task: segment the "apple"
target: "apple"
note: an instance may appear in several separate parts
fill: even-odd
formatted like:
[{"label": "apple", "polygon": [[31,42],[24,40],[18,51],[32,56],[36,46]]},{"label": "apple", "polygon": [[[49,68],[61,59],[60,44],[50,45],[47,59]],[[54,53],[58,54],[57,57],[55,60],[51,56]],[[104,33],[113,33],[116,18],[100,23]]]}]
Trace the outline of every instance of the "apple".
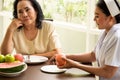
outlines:
[{"label": "apple", "polygon": [[4,62],[5,60],[5,56],[1,54],[0,55],[0,63]]},{"label": "apple", "polygon": [[14,56],[16,61],[20,61],[23,62],[24,60],[24,58],[22,54],[18,53],[17,52]]},{"label": "apple", "polygon": [[56,62],[56,63],[58,66],[62,66],[66,64],[66,61],[61,58],[66,56],[63,54],[56,54],[55,58]]},{"label": "apple", "polygon": [[5,57],[5,62],[14,62],[15,60],[14,56],[11,54],[7,54]]}]

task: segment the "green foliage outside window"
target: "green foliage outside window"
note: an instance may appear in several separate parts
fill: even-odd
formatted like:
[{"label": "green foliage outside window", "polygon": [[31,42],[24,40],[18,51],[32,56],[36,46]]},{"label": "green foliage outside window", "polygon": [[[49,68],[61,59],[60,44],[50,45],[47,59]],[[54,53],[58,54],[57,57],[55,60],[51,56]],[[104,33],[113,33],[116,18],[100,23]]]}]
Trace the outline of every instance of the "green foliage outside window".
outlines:
[{"label": "green foliage outside window", "polygon": [[15,0],[3,0],[3,10],[6,11],[12,11],[13,9],[13,1]]},{"label": "green foliage outside window", "polygon": [[[84,24],[84,22],[86,22],[87,6],[87,0],[42,0],[42,4],[41,4],[44,14],[46,18],[51,18],[58,21],[63,21],[75,23]],[[15,0],[3,0],[4,4],[3,5],[3,10],[10,11],[14,10],[13,9],[13,1]],[[38,1],[40,0],[36,0]]]},{"label": "green foliage outside window", "polygon": [[45,17],[48,18],[53,18],[54,20],[63,21],[77,23],[85,24],[83,23],[86,22],[87,7],[87,0],[73,0],[75,1],[71,0],[43,0],[43,4],[42,6],[44,13]]}]

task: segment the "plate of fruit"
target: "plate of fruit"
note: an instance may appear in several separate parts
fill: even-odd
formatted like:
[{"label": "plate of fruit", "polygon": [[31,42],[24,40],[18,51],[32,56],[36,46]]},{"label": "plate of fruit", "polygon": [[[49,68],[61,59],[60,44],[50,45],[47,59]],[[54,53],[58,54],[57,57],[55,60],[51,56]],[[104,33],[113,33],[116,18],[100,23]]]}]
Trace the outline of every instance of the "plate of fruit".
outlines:
[{"label": "plate of fruit", "polygon": [[18,76],[19,75],[27,69],[27,65],[24,61],[24,59],[22,55],[23,54],[19,54],[11,55],[13,54],[8,54],[4,56],[5,55],[0,54],[0,75],[2,76],[11,77]]}]

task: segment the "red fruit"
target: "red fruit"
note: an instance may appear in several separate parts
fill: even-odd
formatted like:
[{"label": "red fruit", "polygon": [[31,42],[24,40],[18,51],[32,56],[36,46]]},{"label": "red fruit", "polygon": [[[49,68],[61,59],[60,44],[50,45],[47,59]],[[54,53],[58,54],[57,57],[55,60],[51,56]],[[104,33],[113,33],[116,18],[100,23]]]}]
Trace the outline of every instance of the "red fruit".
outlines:
[{"label": "red fruit", "polygon": [[58,66],[62,66],[66,64],[66,61],[63,59],[61,58],[66,56],[62,54],[56,54],[55,61],[56,59],[56,63]]},{"label": "red fruit", "polygon": [[23,62],[24,60],[24,58],[22,54],[19,53],[14,55],[16,61],[20,61]]}]

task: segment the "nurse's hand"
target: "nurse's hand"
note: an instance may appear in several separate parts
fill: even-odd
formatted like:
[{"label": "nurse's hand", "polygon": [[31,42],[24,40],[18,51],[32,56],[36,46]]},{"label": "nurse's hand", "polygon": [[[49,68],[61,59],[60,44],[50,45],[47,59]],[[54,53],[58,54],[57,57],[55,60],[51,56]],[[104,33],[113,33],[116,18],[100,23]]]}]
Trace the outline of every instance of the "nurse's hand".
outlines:
[{"label": "nurse's hand", "polygon": [[62,59],[66,61],[66,64],[65,64],[61,66],[57,65],[60,69],[65,68],[77,68],[77,65],[78,67],[80,63],[73,60],[69,59],[65,57],[62,57]]}]

